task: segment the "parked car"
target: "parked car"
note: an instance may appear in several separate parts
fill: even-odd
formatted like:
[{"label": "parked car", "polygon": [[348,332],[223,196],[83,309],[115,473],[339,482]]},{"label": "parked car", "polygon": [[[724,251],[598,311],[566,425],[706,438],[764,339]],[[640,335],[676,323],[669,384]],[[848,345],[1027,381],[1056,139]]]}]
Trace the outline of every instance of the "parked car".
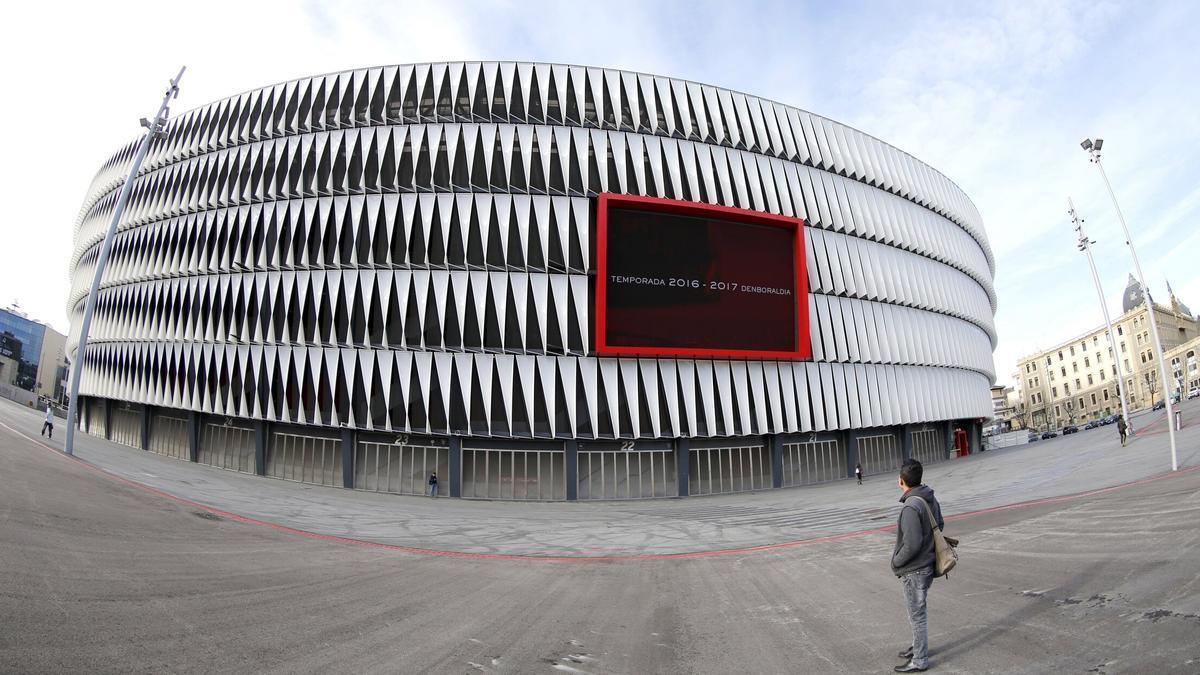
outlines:
[{"label": "parked car", "polygon": [[1102,424],[1107,425],[1116,423],[1119,418],[1119,415],[1114,414],[1106,417],[1102,419]]},{"label": "parked car", "polygon": [[1028,442],[1035,442],[1039,440],[1041,436],[1035,432],[1031,432],[1028,436]]},{"label": "parked car", "polygon": [[1196,387],[1192,387],[1187,394],[1187,399],[1191,399],[1195,398],[1200,397],[1200,386]]},{"label": "parked car", "polygon": [[1078,427],[1073,425],[1069,425],[1064,427],[1062,433],[1064,435],[1076,433],[1080,430]]},{"label": "parked car", "polygon": [[1159,400],[1152,405],[1152,410],[1157,411],[1165,408],[1166,406],[1165,400]]},{"label": "parked car", "polygon": [[1055,431],[1046,431],[1041,436],[1042,439],[1049,439],[1057,437],[1058,433]]},{"label": "parked car", "polygon": [[1100,420],[1091,420],[1084,424],[1083,429],[1087,430],[1088,429],[1092,429],[1097,428],[1103,424]]}]

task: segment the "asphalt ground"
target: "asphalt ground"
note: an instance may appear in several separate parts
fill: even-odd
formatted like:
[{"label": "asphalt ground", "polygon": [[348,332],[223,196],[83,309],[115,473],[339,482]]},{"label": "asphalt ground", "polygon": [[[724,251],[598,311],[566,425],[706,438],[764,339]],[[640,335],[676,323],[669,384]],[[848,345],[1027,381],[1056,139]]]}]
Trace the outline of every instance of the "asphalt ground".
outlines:
[{"label": "asphalt ground", "polygon": [[[899,585],[886,566],[894,533],[880,530],[898,495],[890,478],[766,493],[630,504],[506,504],[408,498],[317,488],[218,471],[80,436],[82,461],[66,458],[36,437],[37,415],[5,404],[0,414],[0,672],[590,672],[889,672],[908,636]],[[949,533],[963,539],[961,568],[930,591],[932,662],[937,672],[1200,672],[1200,469],[1164,474],[1165,438],[1147,421],[1145,435],[1124,451],[1106,446],[1110,428],[931,466],[928,481],[944,498]],[[365,505],[402,519],[429,520],[432,534],[405,541],[415,526],[377,532],[397,542],[324,533],[233,508],[250,502],[230,496],[236,487],[274,503],[291,495],[293,514],[312,510],[306,524],[352,527],[356,513],[322,516],[328,509]],[[766,521],[769,509],[788,505],[800,518],[822,509],[863,509],[844,526]],[[479,550],[429,546],[441,533],[481,531],[493,525],[515,539],[505,548],[496,534]],[[1195,425],[1178,435],[1186,467],[1200,465]],[[538,533],[558,525],[564,545],[548,530],[531,546],[515,522],[533,516]],[[167,488],[209,489],[208,475],[233,478],[200,501]],[[681,520],[670,547],[646,545],[672,520]],[[579,545],[594,535],[602,540],[606,557]],[[157,486],[163,465],[186,474]],[[622,522],[621,517],[648,509],[651,515]],[[706,538],[727,529],[741,534]],[[1200,410],[1185,407],[1185,421]]]}]

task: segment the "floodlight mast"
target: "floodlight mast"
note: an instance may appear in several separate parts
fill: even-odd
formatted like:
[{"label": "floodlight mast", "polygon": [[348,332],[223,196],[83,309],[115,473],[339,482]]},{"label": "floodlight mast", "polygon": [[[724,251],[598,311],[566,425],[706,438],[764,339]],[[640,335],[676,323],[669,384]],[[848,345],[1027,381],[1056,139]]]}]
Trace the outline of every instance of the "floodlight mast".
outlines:
[{"label": "floodlight mast", "polygon": [[1081,145],[1090,157],[1090,161],[1097,166],[1110,197],[1125,235],[1126,244],[1129,248],[1148,312],[1150,327],[1159,373],[1159,379],[1163,384],[1163,392],[1166,409],[1167,425],[1171,455],[1172,471],[1178,471],[1178,461],[1173,416],[1173,407],[1170,394],[1165,383],[1172,381],[1168,377],[1163,349],[1159,334],[1151,292],[1146,282],[1127,224],[1101,162],[1101,150],[1103,146],[1103,139],[1092,139],[1088,138]]},{"label": "floodlight mast", "polygon": [[1102,310],[1117,378],[1117,389],[1123,417],[1127,424],[1131,424],[1126,399],[1126,388],[1123,384],[1125,380],[1124,373],[1120,363],[1120,355],[1101,283],[1090,247],[1095,241],[1088,238],[1084,232],[1083,227],[1084,219],[1079,216],[1074,206],[1072,198],[1068,198],[1069,209],[1068,213],[1078,235],[1078,249],[1086,254],[1099,299]]},{"label": "floodlight mast", "polygon": [[131,164],[129,173],[114,206],[111,221],[100,250],[92,283],[86,302],[74,359],[71,370],[71,383],[64,451],[68,455],[74,455],[74,433],[78,420],[78,395],[83,372],[88,334],[96,305],[99,288],[119,222],[132,190],[133,185],[152,141],[165,137],[165,125],[168,118],[170,101],[177,97],[179,83],[186,69],[185,65],[170,83],[159,109],[152,122],[142,118],[139,123],[147,129]]}]

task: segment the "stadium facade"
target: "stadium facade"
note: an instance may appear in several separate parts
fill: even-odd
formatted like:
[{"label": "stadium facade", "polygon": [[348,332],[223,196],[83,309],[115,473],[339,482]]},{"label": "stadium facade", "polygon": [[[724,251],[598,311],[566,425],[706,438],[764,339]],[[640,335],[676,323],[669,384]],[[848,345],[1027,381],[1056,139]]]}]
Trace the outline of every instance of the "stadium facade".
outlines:
[{"label": "stadium facade", "polygon": [[[979,214],[964,192],[940,173],[873,137],[794,107],[695,82],[617,70],[551,64],[474,62],[390,66],[316,76],[248,91],[176,116],[150,149],[119,227],[82,368],[83,428],[135,447],[238,471],[340,487],[421,494],[432,470],[452,496],[501,499],[602,499],[682,496],[792,486],[848,477],[860,461],[868,473],[894,470],[904,458],[947,459],[956,441],[976,449],[994,378],[994,262]],[[103,162],[76,222],[68,352],[72,355],[100,244],[137,144],[133,140]]]}]

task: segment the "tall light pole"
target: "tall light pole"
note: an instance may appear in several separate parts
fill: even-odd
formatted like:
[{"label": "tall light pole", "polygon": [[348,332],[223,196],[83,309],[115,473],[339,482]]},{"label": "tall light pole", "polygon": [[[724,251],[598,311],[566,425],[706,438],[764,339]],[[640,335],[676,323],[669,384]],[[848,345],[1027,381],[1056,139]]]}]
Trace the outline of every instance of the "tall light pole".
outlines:
[{"label": "tall light pole", "polygon": [[1077,247],[1086,255],[1096,288],[1102,310],[1118,383],[1117,389],[1120,401],[1123,418],[1128,425],[1130,420],[1126,397],[1125,387],[1121,386],[1125,379],[1120,363],[1121,359],[1101,283],[1090,247],[1095,241],[1088,238],[1084,232],[1083,227],[1084,219],[1080,217],[1076,211],[1072,199],[1068,198],[1069,209],[1068,213],[1078,235],[1078,242]]},{"label": "tall light pole", "polygon": [[[1101,162],[1101,151],[1104,139],[1089,139],[1080,142],[1083,150],[1089,154],[1091,162],[1097,166],[1112,201],[1125,235],[1126,243],[1129,247],[1148,312],[1150,327],[1159,370],[1159,380],[1164,383],[1169,382],[1162,345],[1159,335],[1155,310],[1150,289],[1145,280],[1127,224]],[[1173,420],[1173,407],[1170,396],[1164,391],[1171,457],[1172,471],[1178,471],[1178,461]]]},{"label": "tall light pole", "polygon": [[113,210],[113,214],[97,260],[93,281],[87,298],[79,335],[76,354],[71,374],[71,383],[64,450],[66,454],[73,455],[74,430],[77,423],[78,394],[84,367],[84,359],[88,336],[103,273],[110,253],[117,228],[141,165],[153,140],[165,136],[165,125],[169,115],[169,102],[178,95],[178,85],[187,67],[183,67],[171,82],[155,117],[150,122],[143,118],[140,122],[147,130],[139,146]]}]

